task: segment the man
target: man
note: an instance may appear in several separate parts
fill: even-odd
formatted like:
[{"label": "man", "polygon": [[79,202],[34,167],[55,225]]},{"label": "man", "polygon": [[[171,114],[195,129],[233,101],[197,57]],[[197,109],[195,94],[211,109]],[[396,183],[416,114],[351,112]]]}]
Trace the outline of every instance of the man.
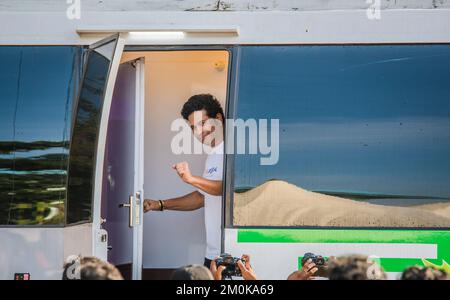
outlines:
[{"label": "man", "polygon": [[145,199],[144,203],[144,212],[153,211],[173,210],[182,211],[191,211],[204,207],[205,214],[206,241],[207,245],[204,265],[209,269],[212,260],[220,255],[221,243],[222,176],[223,168],[223,127],[225,118],[223,110],[220,104],[215,97],[209,94],[193,95],[183,106],[181,113],[184,119],[188,121],[195,137],[204,144],[210,147],[211,151],[206,160],[203,176],[195,176],[190,173],[188,162],[183,162],[177,163],[173,167],[181,179],[186,183],[191,185],[198,190],[180,197],[164,200]]}]

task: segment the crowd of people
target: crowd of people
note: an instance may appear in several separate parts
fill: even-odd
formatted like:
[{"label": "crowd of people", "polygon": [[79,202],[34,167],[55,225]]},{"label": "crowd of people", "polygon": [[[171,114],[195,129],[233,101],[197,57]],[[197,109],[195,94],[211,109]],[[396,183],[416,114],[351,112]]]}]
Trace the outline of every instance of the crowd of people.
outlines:
[{"label": "crowd of people", "polygon": [[[331,257],[322,265],[317,265],[311,258],[304,261],[301,269],[295,271],[288,276],[286,280],[383,280],[387,279],[386,274],[380,265],[366,256],[360,255],[348,255],[350,256]],[[112,264],[101,260],[95,257],[80,257],[65,263],[62,280],[122,280],[124,279],[119,270]],[[221,264],[218,265],[217,260],[213,260],[209,269],[202,265],[189,265],[178,268],[172,273],[171,280],[221,280],[228,279],[224,275],[229,267]],[[405,280],[450,280],[450,276],[445,271],[430,267],[416,266],[411,266],[404,270],[398,279]],[[251,264],[251,257],[248,255],[244,255],[232,266],[239,269],[240,276],[244,280],[258,280],[258,276]]]}]

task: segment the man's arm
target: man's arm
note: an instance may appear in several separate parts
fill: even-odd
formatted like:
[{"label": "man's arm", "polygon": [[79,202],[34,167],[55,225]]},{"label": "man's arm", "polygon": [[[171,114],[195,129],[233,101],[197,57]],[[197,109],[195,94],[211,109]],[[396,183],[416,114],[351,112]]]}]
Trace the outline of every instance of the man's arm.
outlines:
[{"label": "man's arm", "polygon": [[[200,208],[204,206],[204,196],[197,191],[188,194],[180,197],[164,200],[163,199],[164,210],[190,211],[195,210]],[[160,211],[160,205],[159,200],[145,199],[144,204],[144,212],[153,211]]]},{"label": "man's arm", "polygon": [[206,179],[202,177],[198,176],[192,176],[192,177],[189,182],[186,182],[189,184],[200,189],[208,194],[215,196],[219,196],[222,195],[222,181],[212,180]]}]

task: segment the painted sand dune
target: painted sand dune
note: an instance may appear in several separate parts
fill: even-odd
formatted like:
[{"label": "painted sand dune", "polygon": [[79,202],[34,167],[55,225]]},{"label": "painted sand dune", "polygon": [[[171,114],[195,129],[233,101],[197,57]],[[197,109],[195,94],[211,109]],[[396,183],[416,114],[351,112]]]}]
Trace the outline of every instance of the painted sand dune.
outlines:
[{"label": "painted sand dune", "polygon": [[308,191],[283,181],[277,180],[272,180],[245,192],[234,194],[234,224],[240,226],[325,226],[388,227],[450,227],[450,202],[407,207],[400,207],[372,204]]}]

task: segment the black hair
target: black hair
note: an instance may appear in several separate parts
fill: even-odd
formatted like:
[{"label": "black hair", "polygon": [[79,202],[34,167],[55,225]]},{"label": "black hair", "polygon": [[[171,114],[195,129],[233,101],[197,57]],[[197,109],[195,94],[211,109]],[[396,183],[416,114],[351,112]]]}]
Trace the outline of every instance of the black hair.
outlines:
[{"label": "black hair", "polygon": [[189,115],[196,111],[205,110],[208,117],[212,118],[216,118],[216,115],[219,114],[221,115],[223,120],[225,120],[224,112],[219,102],[213,95],[209,94],[199,94],[191,96],[188,100],[183,106],[181,113],[184,119],[188,120]]},{"label": "black hair", "polygon": [[182,267],[174,271],[171,278],[173,280],[212,280],[214,279],[211,272],[205,267],[201,265],[189,265]]}]

